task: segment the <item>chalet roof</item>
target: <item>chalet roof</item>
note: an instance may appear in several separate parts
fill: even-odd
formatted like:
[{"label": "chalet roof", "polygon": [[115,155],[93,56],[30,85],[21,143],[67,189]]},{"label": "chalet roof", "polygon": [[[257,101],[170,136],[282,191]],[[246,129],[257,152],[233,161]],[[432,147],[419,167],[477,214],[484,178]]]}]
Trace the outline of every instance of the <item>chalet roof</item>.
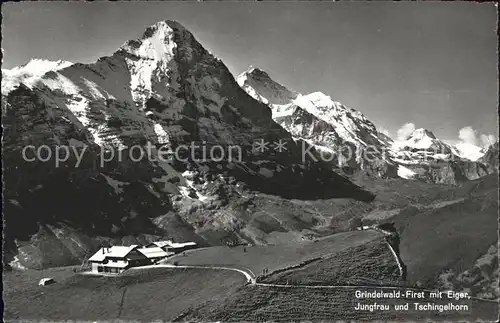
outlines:
[{"label": "chalet roof", "polygon": [[196,244],[195,242],[191,242],[177,243],[170,240],[166,240],[164,241],[160,241],[152,242],[146,247],[151,248],[155,247],[154,246],[162,248],[168,247],[166,248],[180,248],[190,246],[195,246]]},{"label": "chalet roof", "polygon": [[174,253],[166,252],[161,248],[159,247],[150,247],[148,248],[141,248],[136,250],[148,258],[153,258],[166,257]]},{"label": "chalet roof", "polygon": [[170,240],[166,240],[164,241],[159,241],[153,242],[149,245],[154,245],[161,248],[166,247],[164,246],[168,246],[173,242]]},{"label": "chalet roof", "polygon": [[177,243],[172,242],[169,246],[173,248],[180,248],[188,246],[195,246],[196,244],[197,243],[193,242]]},{"label": "chalet roof", "polygon": [[138,247],[138,245],[134,245],[130,246],[114,246],[107,248],[102,248],[98,251],[91,257],[90,256],[89,261],[100,262],[101,262],[107,258],[126,258],[129,253],[130,253]]}]

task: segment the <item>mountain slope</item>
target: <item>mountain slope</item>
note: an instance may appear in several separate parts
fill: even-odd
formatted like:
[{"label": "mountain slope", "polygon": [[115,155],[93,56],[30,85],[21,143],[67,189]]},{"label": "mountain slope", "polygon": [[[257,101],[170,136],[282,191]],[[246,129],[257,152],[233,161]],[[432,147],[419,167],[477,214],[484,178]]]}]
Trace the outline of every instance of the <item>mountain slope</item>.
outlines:
[{"label": "mountain slope", "polygon": [[444,184],[459,184],[465,181],[478,179],[494,172],[487,161],[481,159],[477,147],[472,147],[465,145],[454,146],[439,140],[431,131],[421,128],[416,130],[403,141],[394,142],[389,152],[393,160],[399,164],[402,171],[410,178],[421,179],[425,181]]},{"label": "mountain slope", "polygon": [[387,136],[383,136],[377,131],[376,127],[359,112],[348,108],[338,102],[334,101],[328,96],[320,92],[303,95],[290,90],[270,78],[268,74],[258,69],[252,68],[238,76],[238,82],[242,88],[255,98],[269,104],[273,112],[273,119],[295,137],[306,141],[315,147],[318,156],[322,159],[332,162],[334,166],[342,168],[346,166],[351,170],[363,170],[384,177],[391,177],[396,176],[396,167],[383,153],[391,141]]},{"label": "mountain slope", "polygon": [[314,146],[314,154],[319,159],[328,161],[333,167],[341,170],[349,176],[360,171],[372,176],[388,178],[397,177],[422,180],[427,182],[447,184],[458,184],[464,181],[473,180],[491,173],[493,170],[485,161],[480,159],[483,154],[479,147],[463,145],[452,146],[438,139],[431,131],[422,128],[416,130],[405,140],[396,142],[378,131],[375,125],[366,118],[361,112],[350,109],[320,92],[303,95],[290,90],[273,80],[262,70],[252,68],[238,76],[238,82],[245,91],[258,100],[269,105],[273,112],[272,116],[275,121],[292,134],[294,138],[305,141]]},{"label": "mountain slope", "polygon": [[479,160],[481,162],[488,166],[490,172],[498,172],[499,162],[499,143],[497,140],[497,142],[489,146],[484,154]]},{"label": "mountain slope", "polygon": [[59,60],[54,62],[52,61],[41,59],[31,59],[27,64],[10,69],[2,69],[2,94],[6,94],[21,83],[23,83],[28,86],[33,85],[42,76],[48,71],[57,70],[70,66],[71,62]]},{"label": "mountain slope", "polygon": [[267,104],[278,105],[284,105],[289,103],[297,97],[298,93],[292,91],[270,78],[270,76],[264,71],[260,69],[250,67],[250,69],[244,73],[240,75],[237,79],[238,84],[248,93],[257,100],[262,101]]},{"label": "mountain slope", "polygon": [[466,143],[459,143],[453,146],[453,147],[455,151],[453,152],[457,155],[461,157],[472,161],[476,161],[480,159],[484,155],[486,151],[485,149],[472,144]]},{"label": "mountain slope", "polygon": [[[271,194],[279,199],[294,198],[343,197],[369,201],[373,196],[330,170],[322,162],[314,163],[302,154],[304,142],[293,140],[290,134],[272,120],[270,107],[254,99],[241,89],[225,65],[200,45],[190,32],[175,21],[161,21],[146,29],[141,38],[127,42],[113,54],[92,64],[73,64],[62,68],[56,67],[26,84],[4,90],[2,101],[4,131],[5,199],[6,240],[4,261],[16,265],[39,268],[78,262],[102,244],[142,243],[148,240],[174,236],[181,240],[194,240],[201,244],[219,244],[228,239],[263,244],[272,234],[264,226],[254,225],[252,212],[248,217],[239,217],[251,191]],[[277,225],[276,230],[300,236],[302,230],[314,229],[315,221],[294,220],[299,226]],[[262,140],[270,143],[284,141],[287,150],[279,152],[272,149],[262,152],[254,149],[254,142]],[[42,152],[44,160],[34,159],[34,152]],[[294,218],[297,210],[291,209],[288,217]],[[63,158],[56,163],[56,154]],[[61,251],[54,255],[53,248]]]}]

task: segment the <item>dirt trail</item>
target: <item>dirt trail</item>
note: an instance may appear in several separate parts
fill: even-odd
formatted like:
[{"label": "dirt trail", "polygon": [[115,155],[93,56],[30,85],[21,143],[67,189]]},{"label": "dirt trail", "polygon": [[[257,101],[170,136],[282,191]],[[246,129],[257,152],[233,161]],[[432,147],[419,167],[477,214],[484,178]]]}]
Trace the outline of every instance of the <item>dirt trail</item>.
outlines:
[{"label": "dirt trail", "polygon": [[121,298],[119,305],[119,308],[117,317],[120,317],[123,309],[123,305],[125,296],[127,289],[127,287],[124,287]]},{"label": "dirt trail", "polygon": [[152,268],[172,268],[176,269],[180,268],[187,269],[204,269],[225,270],[229,270],[238,272],[244,275],[248,283],[255,285],[256,281],[255,275],[244,270],[235,268],[227,267],[210,266],[194,265],[181,265],[161,264],[151,265],[147,266],[135,267],[131,268],[131,270],[138,270]]},{"label": "dirt trail", "polygon": [[[361,288],[395,290],[403,289],[415,291],[434,292],[438,292],[438,290],[410,287],[386,286],[362,285],[307,285],[285,284],[258,283],[254,274],[241,269],[227,267],[209,266],[201,266],[179,265],[180,266],[164,264],[162,265],[154,265],[132,268],[133,269],[163,268],[171,268],[175,269],[177,268],[202,269],[225,270],[235,271],[244,275],[248,283],[255,286],[281,288],[295,288],[318,289],[357,289]],[[470,299],[497,303],[497,301],[475,297],[470,297]]]}]

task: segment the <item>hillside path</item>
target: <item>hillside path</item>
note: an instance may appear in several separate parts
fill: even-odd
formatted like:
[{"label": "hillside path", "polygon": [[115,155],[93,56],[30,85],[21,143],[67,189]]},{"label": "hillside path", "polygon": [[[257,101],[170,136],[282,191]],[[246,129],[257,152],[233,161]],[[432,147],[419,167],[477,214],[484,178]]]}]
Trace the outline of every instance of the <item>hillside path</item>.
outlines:
[{"label": "hillside path", "polygon": [[136,270],[152,268],[166,268],[181,269],[179,268],[188,269],[204,269],[225,270],[235,271],[244,275],[248,283],[255,285],[257,285],[255,275],[244,270],[235,268],[227,267],[212,266],[192,265],[182,265],[162,264],[158,264],[156,265],[151,265],[147,266],[135,267],[131,268],[132,270]]},{"label": "hillside path", "polygon": [[[210,266],[184,265],[158,264],[156,265],[145,266],[130,268],[133,270],[155,268],[190,269],[203,269],[224,270],[235,271],[244,275],[248,283],[254,286],[282,288],[295,288],[318,289],[352,289],[367,288],[374,289],[397,290],[402,289],[415,291],[436,292],[439,290],[433,290],[421,288],[408,287],[390,286],[360,285],[305,285],[283,284],[257,283],[255,275],[246,271],[241,269],[228,267]],[[475,297],[470,297],[470,299],[498,303],[497,301]]]}]

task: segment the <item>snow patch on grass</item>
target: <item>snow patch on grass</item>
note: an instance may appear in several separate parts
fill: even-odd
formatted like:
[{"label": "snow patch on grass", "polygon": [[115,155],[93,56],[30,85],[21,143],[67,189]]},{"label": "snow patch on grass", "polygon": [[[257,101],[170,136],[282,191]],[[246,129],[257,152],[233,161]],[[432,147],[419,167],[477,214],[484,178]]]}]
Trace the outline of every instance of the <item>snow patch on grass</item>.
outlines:
[{"label": "snow patch on grass", "polygon": [[16,256],[14,256],[14,258],[10,263],[9,261],[9,265],[13,268],[21,270],[27,270],[27,268],[21,264],[20,259]]},{"label": "snow patch on grass", "polygon": [[407,179],[412,179],[416,174],[415,172],[405,166],[399,165],[398,168],[397,173],[399,177]]}]

